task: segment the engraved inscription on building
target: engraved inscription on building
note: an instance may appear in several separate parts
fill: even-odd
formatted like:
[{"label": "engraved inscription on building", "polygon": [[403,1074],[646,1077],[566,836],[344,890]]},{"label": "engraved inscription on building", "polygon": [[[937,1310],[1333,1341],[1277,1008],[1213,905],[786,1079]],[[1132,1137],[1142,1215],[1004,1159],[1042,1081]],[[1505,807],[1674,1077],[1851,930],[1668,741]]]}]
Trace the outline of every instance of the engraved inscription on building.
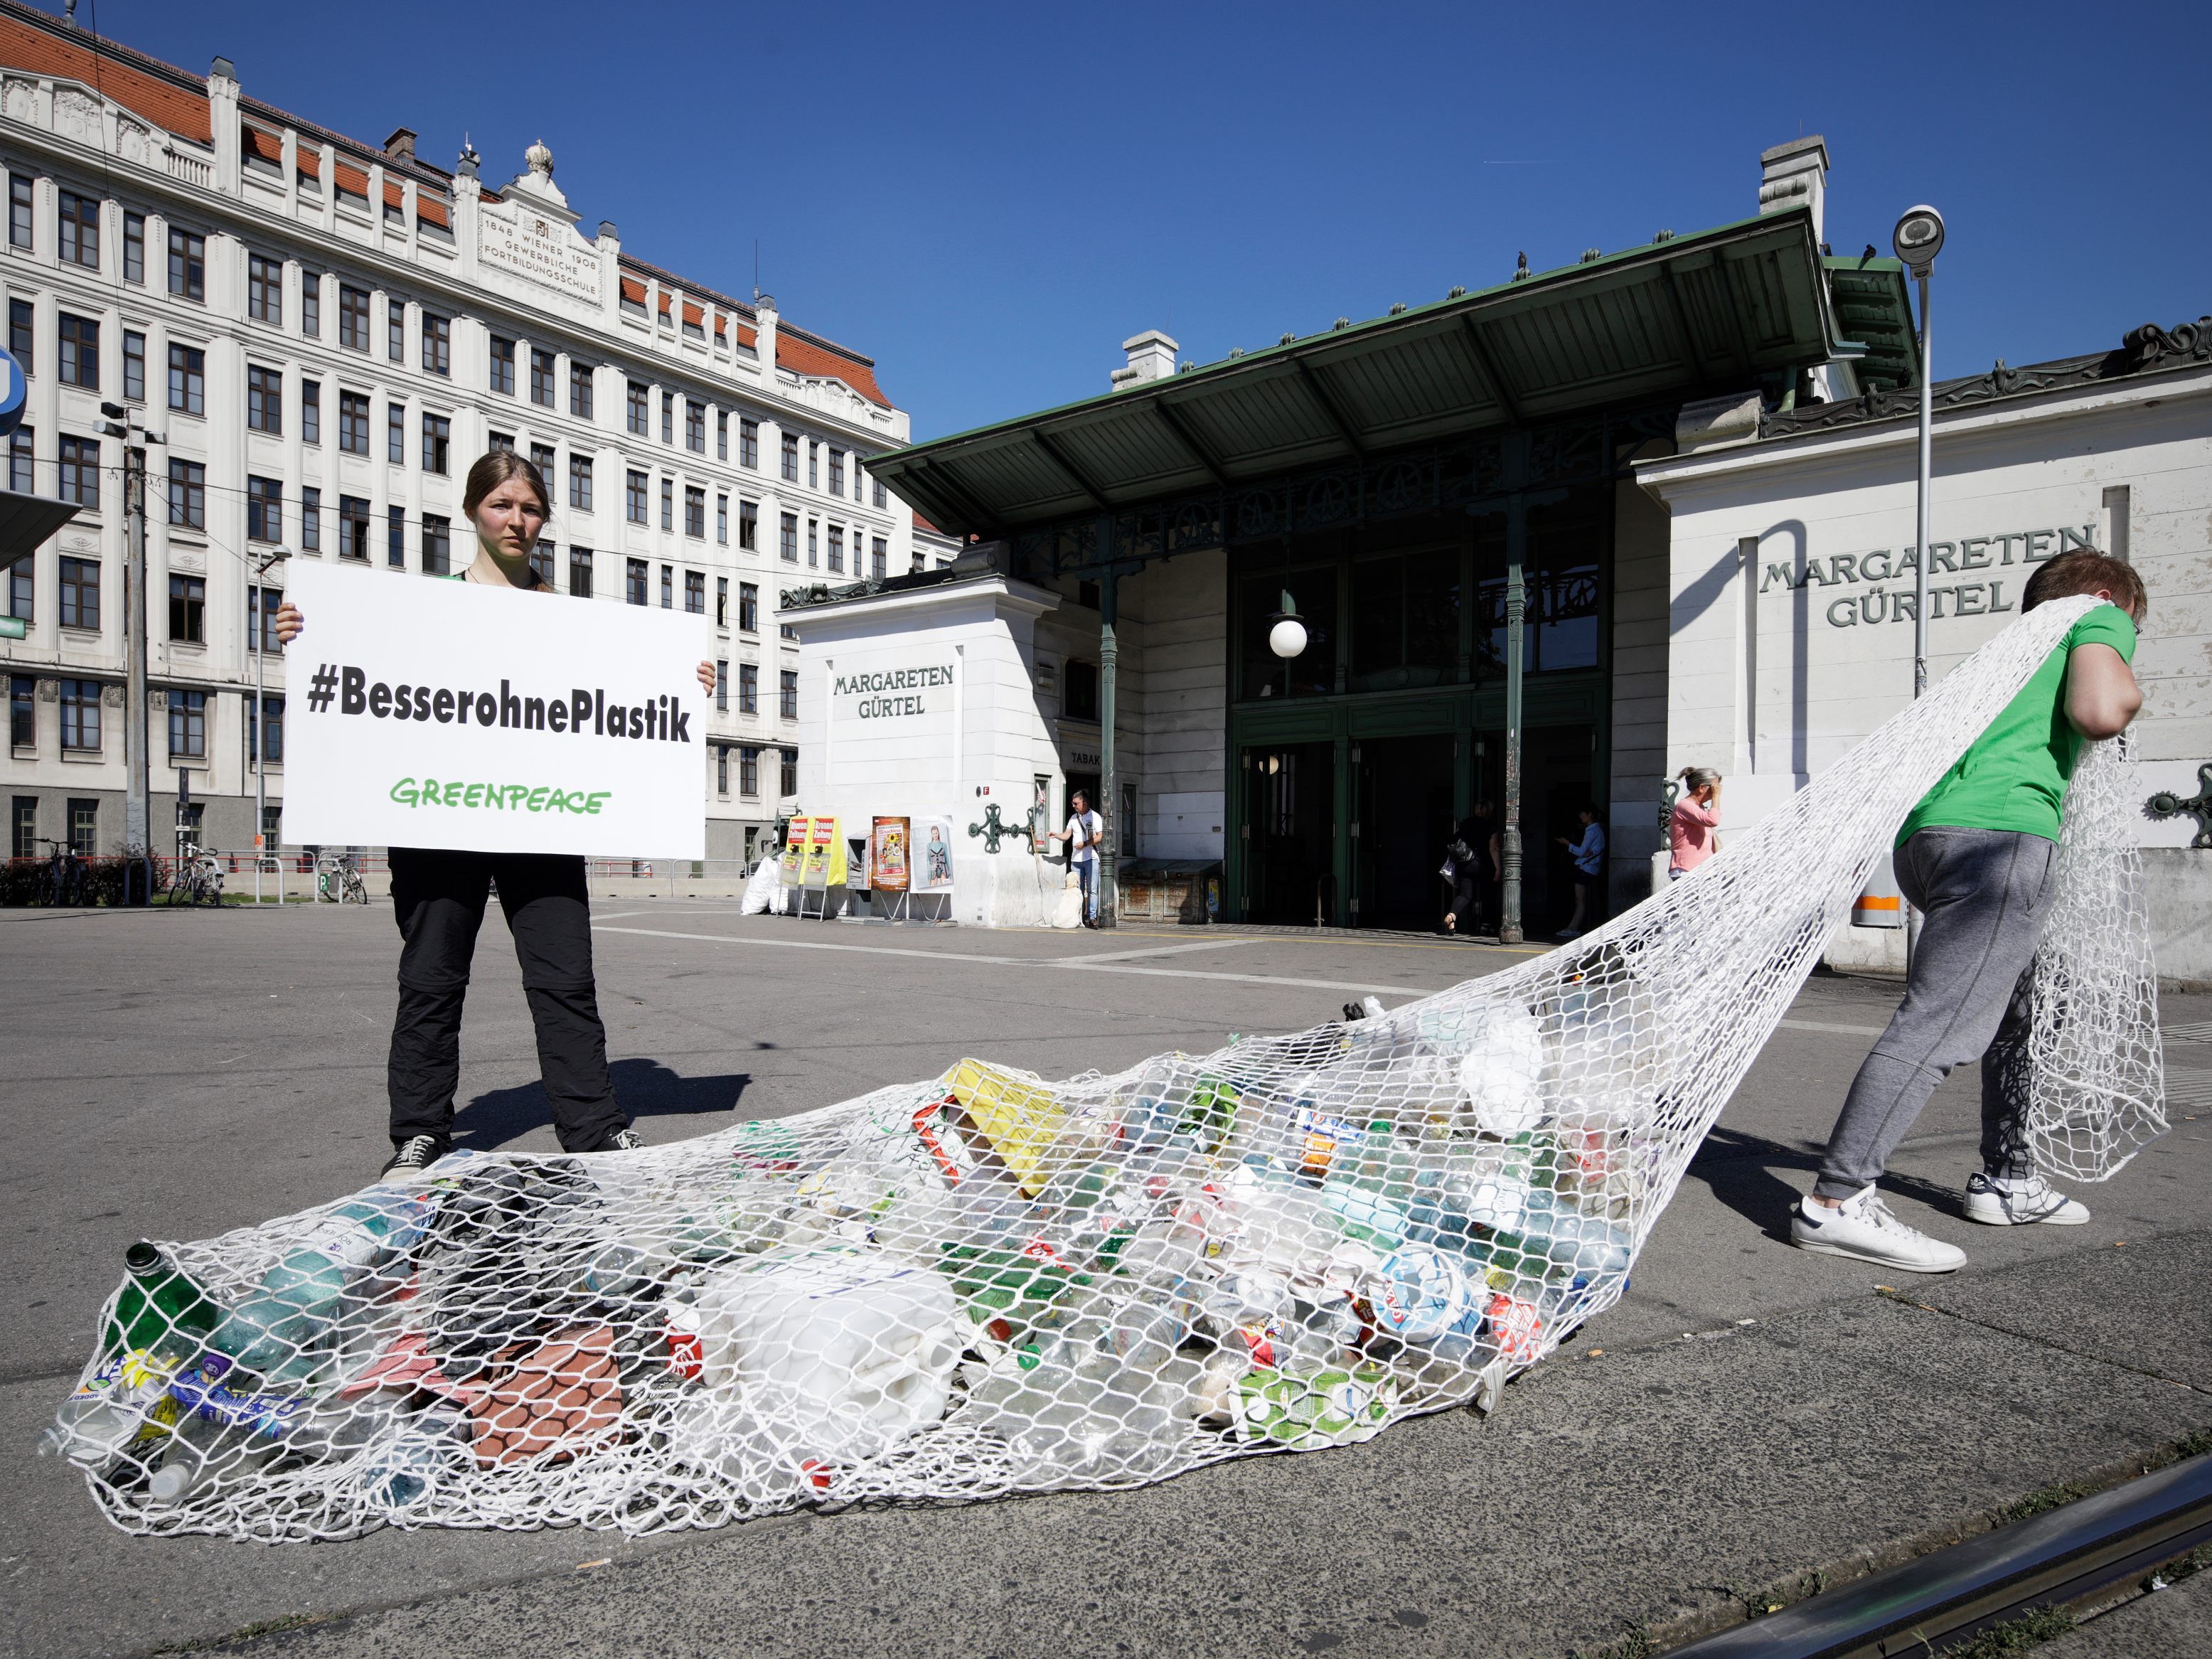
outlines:
[{"label": "engraved inscription on building", "polygon": [[582,242],[568,225],[532,212],[526,204],[516,209],[512,218],[488,203],[480,215],[479,261],[489,266],[521,276],[591,305],[600,303],[600,264],[598,252]]}]

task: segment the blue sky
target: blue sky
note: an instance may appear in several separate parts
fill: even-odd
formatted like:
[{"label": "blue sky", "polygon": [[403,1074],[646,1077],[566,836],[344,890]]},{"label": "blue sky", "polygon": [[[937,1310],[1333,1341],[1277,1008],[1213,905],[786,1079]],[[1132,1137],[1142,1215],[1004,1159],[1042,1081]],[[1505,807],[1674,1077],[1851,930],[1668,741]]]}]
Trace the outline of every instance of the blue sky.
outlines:
[{"label": "blue sky", "polygon": [[586,225],[612,217],[634,253],[731,293],[750,292],[755,248],[785,318],[875,356],[881,382],[925,438],[1106,390],[1124,337],[1162,325],[1198,361],[1503,278],[1522,249],[1540,269],[1752,214],[1761,149],[1805,132],[1826,135],[1833,164],[1826,234],[1838,253],[1881,246],[1901,209],[1928,198],[1950,222],[1936,302],[1939,377],[2106,349],[2139,322],[2178,323],[2212,309],[2212,218],[2200,210],[2212,106],[2188,66],[2202,14],[2129,3],[1900,7],[1115,5],[614,8],[550,0],[517,9],[390,0],[375,6],[272,9],[237,0],[81,0],[80,21],[198,72],[218,52],[234,58],[247,93],[371,143],[406,125],[426,157],[450,166],[466,131],[498,179],[542,137]]}]

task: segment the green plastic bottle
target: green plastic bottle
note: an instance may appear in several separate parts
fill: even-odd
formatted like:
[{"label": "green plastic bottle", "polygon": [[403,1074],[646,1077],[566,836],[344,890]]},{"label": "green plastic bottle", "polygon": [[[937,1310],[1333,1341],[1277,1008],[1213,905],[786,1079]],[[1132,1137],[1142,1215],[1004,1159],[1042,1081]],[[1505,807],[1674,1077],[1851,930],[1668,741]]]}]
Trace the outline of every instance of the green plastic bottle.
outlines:
[{"label": "green plastic bottle", "polygon": [[150,1242],[142,1240],[128,1248],[125,1261],[129,1276],[106,1330],[103,1352],[111,1358],[134,1352],[155,1355],[180,1364],[198,1356],[223,1310],[197,1282]]}]

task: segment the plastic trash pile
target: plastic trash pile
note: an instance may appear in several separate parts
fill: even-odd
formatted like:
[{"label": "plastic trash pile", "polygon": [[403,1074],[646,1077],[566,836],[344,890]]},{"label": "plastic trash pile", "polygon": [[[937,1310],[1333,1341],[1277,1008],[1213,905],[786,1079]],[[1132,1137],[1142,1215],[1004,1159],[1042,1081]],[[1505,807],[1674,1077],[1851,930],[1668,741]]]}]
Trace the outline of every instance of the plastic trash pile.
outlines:
[{"label": "plastic trash pile", "polygon": [[[584,1156],[453,1155],[411,1180],[210,1242],[132,1247],[93,1360],[49,1435],[119,1527],[283,1540],[347,1536],[376,1526],[586,1524],[637,1534],[865,1498],[945,1498],[1146,1482],[1228,1456],[1356,1443],[1407,1415],[1469,1401],[1492,1407],[1506,1382],[1620,1296],[1640,1243],[1905,809],[2014,691],[2079,608],[2052,605],[2024,620],[1719,860],[1567,950],[1389,1012],[1373,1001],[1315,1030],[1056,1083],[980,1061],[843,1104],[645,1152]],[[2094,1023],[2055,1016],[2046,1122],[2112,1166],[2161,1123],[2147,951],[2133,988],[2100,981]],[[2140,900],[2107,860],[2075,859],[2069,880],[2105,883],[2105,926],[2143,933]]]}]

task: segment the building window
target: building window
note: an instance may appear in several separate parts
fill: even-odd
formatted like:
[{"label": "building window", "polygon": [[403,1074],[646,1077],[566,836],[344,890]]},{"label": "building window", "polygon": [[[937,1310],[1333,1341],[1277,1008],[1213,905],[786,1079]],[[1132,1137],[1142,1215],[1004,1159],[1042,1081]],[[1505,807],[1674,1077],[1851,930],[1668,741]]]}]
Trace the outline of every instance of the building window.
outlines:
[{"label": "building window", "polygon": [[97,271],[100,266],[100,201],[65,190],[58,192],[59,259]]},{"label": "building window", "polygon": [[741,417],[739,423],[739,464],[746,469],[758,470],[758,452],[759,422],[752,419]]},{"label": "building window", "polygon": [[368,352],[370,295],[366,289],[340,283],[339,344],[344,348],[365,353]]},{"label": "building window", "polygon": [[684,491],[684,528],[686,535],[696,539],[705,539],[705,491],[702,488],[687,486]]},{"label": "building window", "polygon": [[169,409],[192,416],[204,416],[205,398],[205,353],[201,349],[173,343],[169,349]]},{"label": "building window", "polygon": [[[283,737],[284,697],[270,694],[262,697],[262,719],[256,720],[253,698],[250,694],[244,699],[247,718],[249,756],[265,732],[261,759],[264,765],[281,765],[283,761]],[[281,804],[268,805],[263,829],[266,845],[274,848],[281,843]]]},{"label": "building window", "polygon": [[542,349],[532,348],[530,351],[530,398],[532,402],[549,409],[556,406],[556,365],[554,353]]},{"label": "building window", "polygon": [[664,563],[660,568],[660,606],[665,610],[673,610],[673,567]]},{"label": "building window", "polygon": [[[34,434],[31,428],[20,427],[9,437],[9,487],[20,494],[35,494],[35,453]],[[19,569],[26,568],[20,563],[15,568]]]},{"label": "building window", "polygon": [[780,794],[786,798],[795,797],[798,787],[798,752],[792,749],[780,750]]},{"label": "building window", "polygon": [[168,751],[173,759],[204,759],[206,755],[206,712],[207,695],[204,691],[171,690],[167,693],[168,715]]},{"label": "building window", "polygon": [[672,532],[674,528],[674,483],[672,479],[665,477],[660,479],[660,527],[662,531]]},{"label": "building window", "polygon": [[58,499],[95,511],[100,507],[100,455],[99,441],[64,436],[60,440]]},{"label": "building window", "polygon": [[512,453],[514,447],[513,434],[493,429],[489,432],[487,437],[488,449],[494,452]]},{"label": "building window", "polygon": [[302,380],[301,391],[301,434],[303,442],[309,446],[319,446],[321,403],[319,381]]},{"label": "building window", "polygon": [[718,493],[716,498],[716,540],[718,544],[726,546],[729,540],[729,499],[726,495]]},{"label": "building window", "polygon": [[758,793],[758,748],[743,745],[739,750],[739,793],[744,797],[756,797]]},{"label": "building window", "polygon": [[705,593],[704,575],[702,572],[688,570],[684,573],[684,610],[687,614],[705,614]]},{"label": "building window", "polygon": [[784,514],[781,516],[780,536],[780,555],[783,561],[796,563],[798,557],[798,521],[795,514]]},{"label": "building window", "polygon": [[844,568],[844,532],[842,526],[833,524],[828,529],[828,568],[830,571],[842,574]]},{"label": "building window", "polygon": [[572,456],[568,468],[568,495],[571,507],[588,512],[592,507],[592,461],[587,459]]},{"label": "building window", "polygon": [[569,557],[569,592],[574,597],[589,598],[592,595],[592,554],[589,549],[572,547]]},{"label": "building window", "polygon": [[[10,725],[11,747],[21,751],[36,747],[35,678],[18,675],[10,677]],[[35,798],[16,797],[15,804],[15,857],[32,856],[24,845],[27,839],[25,805],[27,799],[32,807],[29,828],[35,833]]]},{"label": "building window", "polygon": [[[70,798],[68,804],[70,818],[70,845],[72,851],[81,856],[93,856],[97,850],[99,802],[96,799]],[[93,709],[92,749],[98,750],[97,706]]]},{"label": "building window", "polygon": [[250,429],[274,435],[282,435],[283,377],[281,369],[248,364],[246,379],[248,397],[247,423]]},{"label": "building window", "polygon": [[35,571],[33,560],[24,559],[9,567],[8,573],[9,603],[7,616],[29,624],[35,621]]},{"label": "building window", "polygon": [[729,579],[726,576],[718,576],[715,613],[717,629],[726,630],[729,625],[728,606],[729,592]]},{"label": "building window", "polygon": [[641,607],[647,605],[647,561],[633,557],[626,560],[626,603]]},{"label": "building window", "polygon": [[405,302],[395,296],[387,296],[387,359],[392,363],[404,363],[405,357]]},{"label": "building window", "polygon": [[131,285],[143,287],[145,283],[145,246],[146,218],[143,213],[126,211],[124,216],[122,260],[125,281]]},{"label": "building window", "polygon": [[60,382],[97,393],[100,389],[99,321],[64,313],[59,315],[58,368]]},{"label": "building window", "polygon": [[309,486],[301,489],[301,550],[305,553],[318,554],[321,551],[320,521],[320,491],[319,487]]},{"label": "building window", "polygon": [[555,448],[550,446],[533,443],[531,447],[531,463],[543,479],[550,480],[556,475]]},{"label": "building window", "polygon": [[783,719],[796,720],[799,714],[799,678],[796,671],[786,669],[780,672],[780,714]]},{"label": "building window", "polygon": [[341,495],[338,506],[338,557],[366,562],[370,559],[370,504],[368,500]]},{"label": "building window", "polygon": [[871,575],[874,580],[882,580],[887,578],[887,544],[884,538],[872,538],[871,544]]},{"label": "building window", "polygon": [[341,392],[339,398],[339,447],[343,452],[366,456],[368,453],[369,399],[366,394]]},{"label": "building window", "polygon": [[168,289],[173,295],[196,301],[204,300],[205,243],[204,236],[172,227],[168,234]]},{"label": "building window", "polygon": [[728,438],[729,416],[726,410],[717,410],[715,413],[716,443],[716,456],[718,460],[726,462],[729,459]]},{"label": "building window", "polygon": [[781,476],[785,480],[796,483],[799,477],[799,440],[794,434],[786,434],[781,437]]},{"label": "building window", "polygon": [[123,337],[123,389],[125,400],[143,404],[146,400],[146,336],[142,332],[126,330]]},{"label": "building window", "polygon": [[451,323],[450,319],[425,311],[421,317],[422,365],[424,371],[443,376],[451,377]]},{"label": "building window", "polygon": [[759,670],[757,664],[744,663],[739,665],[738,708],[740,714],[757,714],[759,711]]},{"label": "building window", "polygon": [[702,402],[686,399],[685,438],[686,448],[702,455],[705,452],[705,405]]},{"label": "building window", "polygon": [[570,402],[572,416],[588,422],[593,418],[593,374],[592,369],[583,365],[572,364],[570,374]]},{"label": "building window", "polygon": [[489,369],[489,390],[511,396],[514,393],[516,380],[515,343],[512,339],[494,336],[490,337]]},{"label": "building window", "polygon": [[726,712],[728,708],[729,663],[727,659],[717,659],[716,664],[715,704],[718,712]]},{"label": "building window", "polygon": [[34,181],[30,176],[19,173],[10,173],[10,245],[29,250],[33,246],[34,200],[33,195]]},{"label": "building window", "polygon": [[626,398],[626,428],[632,435],[648,436],[647,416],[648,390],[643,384],[633,380],[627,383]]},{"label": "building window", "polygon": [[758,586],[752,583],[740,583],[738,629],[744,633],[758,633]]},{"label": "building window", "polygon": [[247,591],[246,635],[249,652],[267,654],[281,652],[276,625],[276,614],[283,602],[281,589],[250,585]]},{"label": "building window", "polygon": [[276,480],[250,476],[246,481],[247,531],[249,540],[275,544],[282,541],[282,484]]},{"label": "building window", "polygon": [[450,467],[451,422],[450,417],[425,413],[422,417],[422,465],[426,472],[440,475],[447,474]]},{"label": "building window", "polygon": [[807,446],[807,484],[810,489],[819,489],[820,459],[821,444],[819,441],[809,439]]},{"label": "building window", "polygon": [[387,461],[393,465],[404,465],[405,462],[405,409],[403,404],[394,400],[387,404]]},{"label": "building window", "polygon": [[626,516],[629,522],[644,526],[647,521],[647,476],[642,471],[632,470],[626,473]]},{"label": "building window", "polygon": [[[423,573],[431,575],[444,575],[451,573],[452,562],[451,550],[452,544],[450,520],[443,516],[425,514],[422,526],[422,555]],[[550,582],[550,570],[546,574]]]},{"label": "building window", "polygon": [[320,289],[322,279],[320,273],[304,270],[301,277],[301,332],[304,337],[320,338]]},{"label": "building window", "polygon": [[387,513],[387,565],[392,568],[404,568],[404,530],[405,521],[404,507],[396,504],[389,507]]},{"label": "building window", "polygon": [[842,497],[843,491],[845,455],[843,451],[833,447],[829,451],[829,465],[830,493]]},{"label": "building window", "polygon": [[810,568],[817,568],[819,563],[820,525],[818,520],[810,518],[807,521],[806,550],[806,563]]},{"label": "building window", "polygon": [[168,639],[173,642],[204,644],[205,580],[201,577],[172,574],[168,580]]},{"label": "building window", "polygon": [[173,459],[169,461],[169,523],[173,526],[202,531],[205,530],[205,471],[204,465]]},{"label": "building window", "polygon": [[100,627],[100,568],[99,562],[64,556],[59,560],[59,623],[63,627],[97,632]]},{"label": "building window", "polygon": [[283,263],[264,255],[249,253],[247,262],[247,307],[250,319],[272,325],[282,325]]},{"label": "building window", "polygon": [[9,349],[26,376],[34,373],[35,313],[33,301],[14,298],[9,302]]},{"label": "building window", "polygon": [[729,793],[728,764],[728,750],[726,745],[717,744],[714,746],[715,764],[716,788],[719,797],[726,798]]},{"label": "building window", "polygon": [[[61,747],[68,750],[98,752],[101,747],[101,687],[98,682],[82,678],[64,678],[60,681]],[[72,802],[73,817],[78,803]]]},{"label": "building window", "polygon": [[533,544],[527,561],[530,569],[546,591],[558,592],[556,576],[557,550],[553,543],[540,541]]},{"label": "building window", "polygon": [[664,391],[661,396],[661,420],[660,440],[664,444],[673,445],[674,412],[675,395],[672,392]]},{"label": "building window", "polygon": [[756,503],[749,501],[741,501],[739,506],[738,531],[738,545],[742,550],[757,550],[757,538],[758,509]]},{"label": "building window", "polygon": [[872,479],[872,505],[878,509],[884,509],[887,506],[887,495],[885,484],[879,479]]}]

